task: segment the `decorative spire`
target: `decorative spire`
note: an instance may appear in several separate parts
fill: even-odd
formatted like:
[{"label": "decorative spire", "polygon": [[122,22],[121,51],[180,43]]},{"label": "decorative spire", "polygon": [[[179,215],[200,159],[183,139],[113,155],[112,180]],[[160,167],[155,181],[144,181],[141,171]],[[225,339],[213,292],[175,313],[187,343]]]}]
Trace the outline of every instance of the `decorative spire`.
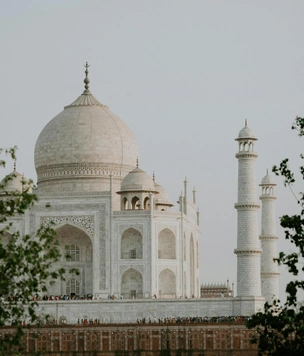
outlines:
[{"label": "decorative spire", "polygon": [[155,184],[155,174],[153,170],[153,181]]},{"label": "decorative spire", "polygon": [[14,160],[14,167],[13,172],[16,172],[16,160]]},{"label": "decorative spire", "polygon": [[268,169],[267,167],[266,173],[268,176]]},{"label": "decorative spire", "polygon": [[193,191],[193,203],[196,204],[196,191],[194,186]]},{"label": "decorative spire", "polygon": [[136,166],[138,169],[139,164],[139,160],[137,156],[136,162]]},{"label": "decorative spire", "polygon": [[86,68],[85,72],[86,76],[84,80],[85,86],[84,85],[85,89],[84,93],[90,93],[89,91],[89,87],[90,79],[88,77],[88,73],[89,73],[88,69],[90,66],[88,63],[87,61],[86,64],[83,66]]},{"label": "decorative spire", "polygon": [[247,119],[245,119],[245,127],[247,127]]}]

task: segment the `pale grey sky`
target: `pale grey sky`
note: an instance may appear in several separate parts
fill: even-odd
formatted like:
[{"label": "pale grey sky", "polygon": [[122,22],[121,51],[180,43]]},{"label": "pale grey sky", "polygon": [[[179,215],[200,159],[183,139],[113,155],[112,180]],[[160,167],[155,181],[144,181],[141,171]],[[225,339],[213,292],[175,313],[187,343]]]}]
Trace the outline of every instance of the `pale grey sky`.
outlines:
[{"label": "pale grey sky", "polygon": [[[48,122],[83,91],[84,62],[90,62],[91,91],[98,100],[107,105],[130,126],[138,141],[140,152],[140,166],[150,174],[155,171],[157,182],[166,188],[173,203],[177,200],[183,187],[183,180],[187,175],[190,191],[195,185],[201,214],[201,281],[236,281],[236,257],[233,253],[236,243],[236,212],[234,208],[237,189],[237,143],[233,140],[244,125],[244,118],[259,140],[255,146],[259,156],[257,163],[257,178],[259,183],[268,169],[285,157],[292,157],[292,167],[296,169],[300,163],[299,155],[304,141],[289,129],[296,115],[304,116],[304,65],[303,24],[304,2],[275,0],[267,1],[186,0],[158,1],[131,0],[127,1],[99,0],[94,1],[50,0],[6,1],[0,0],[0,65],[2,69],[0,104],[0,147],[19,146],[17,170],[36,180],[33,158],[34,145],[41,130]],[[298,207],[289,190],[283,188],[282,180],[277,178],[277,216],[297,212]],[[291,248],[284,240],[284,234],[278,225],[279,250]],[[281,294],[287,279],[284,272],[281,279]],[[296,193],[302,189],[302,182],[295,186]],[[13,170],[11,165],[2,175]]]}]

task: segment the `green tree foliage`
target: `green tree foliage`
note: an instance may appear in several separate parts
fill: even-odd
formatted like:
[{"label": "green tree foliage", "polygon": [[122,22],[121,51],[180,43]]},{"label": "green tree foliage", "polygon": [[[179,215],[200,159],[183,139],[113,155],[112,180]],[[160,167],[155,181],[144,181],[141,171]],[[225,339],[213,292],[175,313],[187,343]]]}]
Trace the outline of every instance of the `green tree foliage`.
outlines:
[{"label": "green tree foliage", "polygon": [[[304,356],[304,306],[298,303],[298,297],[299,291],[304,291],[304,286],[303,273],[304,269],[303,264],[300,263],[304,257],[304,193],[302,192],[297,196],[293,193],[297,200],[299,207],[299,214],[290,216],[286,214],[280,218],[280,224],[284,228],[285,238],[295,245],[295,252],[288,254],[281,252],[276,260],[278,264],[287,266],[288,270],[294,277],[286,286],[287,300],[283,306],[279,305],[279,301],[274,301],[272,305],[266,303],[264,307],[264,312],[256,313],[248,323],[248,328],[256,328],[258,333],[258,337],[254,342],[258,343],[259,355],[284,356]],[[279,166],[273,166],[273,172],[277,175],[284,177],[284,185],[290,187],[292,192],[292,185],[295,181],[294,173],[288,167],[289,159],[284,159]],[[297,117],[291,129],[298,131],[300,137],[304,135],[304,118]],[[301,177],[304,181],[304,165],[300,165],[300,171]],[[304,155],[301,154],[300,158],[304,159]]]},{"label": "green tree foliage", "polygon": [[[37,302],[33,296],[47,291],[47,283],[53,282],[58,278],[63,278],[64,269],[53,271],[52,264],[58,260],[60,256],[58,246],[54,238],[56,233],[51,226],[41,226],[34,236],[25,234],[21,236],[18,232],[12,232],[12,221],[20,221],[24,213],[32,207],[37,200],[37,196],[31,193],[32,183],[24,181],[24,190],[17,192],[6,191],[6,187],[9,181],[15,178],[15,174],[6,176],[0,187],[0,234],[0,333],[2,327],[7,324],[16,326],[15,333],[6,338],[3,334],[0,340],[0,355],[9,355],[10,351],[20,349],[22,343],[23,327],[26,319],[31,324],[41,322],[41,317],[38,313]],[[15,154],[16,148],[8,150],[0,150],[2,154],[6,153],[14,160],[16,159]],[[0,160],[0,167],[5,167],[5,160]],[[17,355],[18,355],[17,351],[10,354]]]}]

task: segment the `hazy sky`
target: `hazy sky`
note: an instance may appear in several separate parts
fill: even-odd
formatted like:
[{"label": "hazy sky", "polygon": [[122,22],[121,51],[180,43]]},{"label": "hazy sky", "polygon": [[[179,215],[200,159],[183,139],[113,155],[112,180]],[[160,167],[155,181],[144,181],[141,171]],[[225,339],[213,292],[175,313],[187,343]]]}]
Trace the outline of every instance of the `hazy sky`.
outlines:
[{"label": "hazy sky", "polygon": [[[176,201],[183,187],[183,180],[187,175],[190,191],[195,185],[201,214],[201,281],[212,282],[236,281],[236,257],[233,252],[236,247],[236,224],[237,214],[234,205],[237,195],[237,144],[234,140],[244,125],[244,118],[257,137],[256,150],[259,155],[257,162],[257,179],[259,183],[266,171],[285,157],[291,157],[294,170],[299,166],[303,142],[290,128],[295,116],[304,116],[304,90],[303,1],[256,1],[177,0],[171,1],[115,0],[78,1],[50,0],[0,1],[1,94],[0,99],[0,147],[19,146],[17,170],[30,178],[36,179],[33,158],[34,146],[39,133],[50,120],[82,93],[85,61],[90,63],[91,93],[127,123],[136,136],[140,151],[140,167],[150,174],[155,171],[157,182],[164,186],[176,208]],[[282,179],[277,178],[277,216],[287,213],[296,213],[299,208],[290,191],[283,187]],[[284,241],[284,234],[278,223],[279,249],[290,250],[290,245]],[[286,273],[281,270],[281,294],[286,281]],[[294,187],[296,193],[302,189],[302,181]],[[3,176],[14,168],[10,165]]]}]

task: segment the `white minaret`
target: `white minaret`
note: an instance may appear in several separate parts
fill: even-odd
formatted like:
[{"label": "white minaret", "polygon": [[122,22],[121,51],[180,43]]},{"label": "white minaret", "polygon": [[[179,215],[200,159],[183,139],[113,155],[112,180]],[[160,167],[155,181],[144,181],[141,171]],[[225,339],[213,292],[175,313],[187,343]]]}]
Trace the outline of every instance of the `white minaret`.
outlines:
[{"label": "white minaret", "polygon": [[261,253],[258,229],[258,213],[259,205],[257,202],[257,190],[255,166],[255,162],[258,155],[254,151],[254,144],[257,139],[252,132],[247,126],[247,120],[245,120],[245,127],[239,133],[237,140],[239,144],[239,151],[236,155],[238,162],[238,201],[235,205],[237,212],[237,249],[234,251],[237,256],[237,296],[241,297],[246,296],[256,297],[261,296],[260,261]]},{"label": "white minaret", "polygon": [[277,243],[275,215],[275,203],[276,197],[274,194],[274,188],[276,185],[267,170],[267,174],[262,180],[260,185],[262,188],[262,194],[260,197],[262,204],[261,231],[260,237],[262,250],[261,261],[261,285],[262,295],[269,304],[272,304],[273,299],[279,299],[279,275],[277,263],[272,260],[278,257],[277,248]]}]

